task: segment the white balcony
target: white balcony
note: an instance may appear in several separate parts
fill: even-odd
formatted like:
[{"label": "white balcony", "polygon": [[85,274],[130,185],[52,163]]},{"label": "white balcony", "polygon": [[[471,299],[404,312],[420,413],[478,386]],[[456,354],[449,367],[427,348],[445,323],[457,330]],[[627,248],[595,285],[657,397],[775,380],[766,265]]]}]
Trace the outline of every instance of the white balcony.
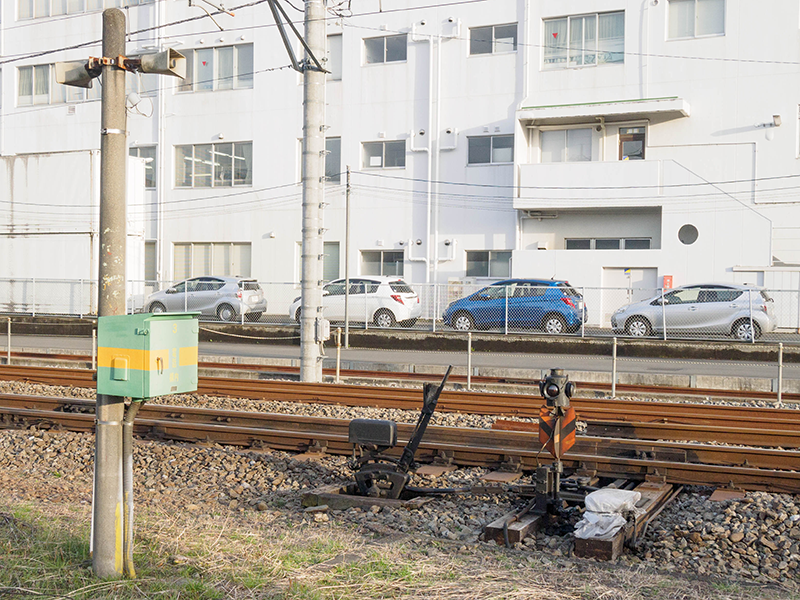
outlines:
[{"label": "white balcony", "polygon": [[604,161],[525,164],[519,165],[519,196],[514,198],[514,208],[520,210],[561,209],[600,207],[661,206],[664,201],[660,185],[663,180],[663,160],[635,160],[631,161]]}]

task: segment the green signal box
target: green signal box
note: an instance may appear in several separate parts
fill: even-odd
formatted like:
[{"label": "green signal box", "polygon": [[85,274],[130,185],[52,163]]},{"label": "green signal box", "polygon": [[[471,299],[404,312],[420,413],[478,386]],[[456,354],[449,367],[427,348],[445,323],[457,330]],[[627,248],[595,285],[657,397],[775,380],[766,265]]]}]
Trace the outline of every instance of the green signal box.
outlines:
[{"label": "green signal box", "polygon": [[198,382],[198,342],[199,324],[197,318],[198,313],[141,314],[98,317],[98,330],[97,394],[145,399],[163,395],[196,391]]}]

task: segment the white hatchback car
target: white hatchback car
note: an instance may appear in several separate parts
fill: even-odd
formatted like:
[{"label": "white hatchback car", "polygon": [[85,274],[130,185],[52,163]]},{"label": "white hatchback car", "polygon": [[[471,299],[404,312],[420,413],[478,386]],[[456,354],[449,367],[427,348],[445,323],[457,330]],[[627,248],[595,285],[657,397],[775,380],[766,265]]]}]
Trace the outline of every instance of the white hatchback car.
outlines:
[{"label": "white hatchback car", "polygon": [[[404,327],[413,327],[421,313],[421,306],[419,298],[415,291],[401,278],[381,276],[365,277],[349,278],[348,319],[350,323],[372,324],[378,327],[394,327],[398,324]],[[345,321],[346,279],[339,279],[329,282],[323,289],[323,306],[325,318],[331,321]],[[297,297],[290,306],[289,316],[300,322],[301,297]]]}]

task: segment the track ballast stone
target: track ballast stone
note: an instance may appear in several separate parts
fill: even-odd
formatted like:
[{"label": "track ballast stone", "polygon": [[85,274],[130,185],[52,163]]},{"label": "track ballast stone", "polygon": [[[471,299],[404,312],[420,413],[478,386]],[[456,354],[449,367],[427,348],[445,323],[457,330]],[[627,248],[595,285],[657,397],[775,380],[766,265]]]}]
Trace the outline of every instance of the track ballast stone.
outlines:
[{"label": "track ballast stone", "polygon": [[[512,494],[475,496],[468,494],[437,498],[415,510],[372,507],[323,512],[304,512],[301,506],[302,493],[324,485],[343,483],[353,477],[345,457],[324,457],[317,461],[302,461],[285,452],[239,450],[231,447],[137,440],[134,446],[134,484],[136,503],[157,503],[159,508],[213,516],[222,510],[285,522],[287,526],[321,526],[335,521],[362,529],[366,534],[409,534],[451,542],[459,548],[495,546],[480,539],[484,525],[525,504]],[[623,554],[618,563],[680,573],[796,586],[800,573],[800,512],[794,495],[748,492],[744,499],[709,503],[710,488],[687,489],[653,521],[636,552]],[[0,487],[7,490],[6,500],[69,503],[91,503],[94,444],[94,435],[33,429],[26,430],[0,429]],[[193,394],[159,399],[157,403],[341,418],[388,418],[403,422],[415,422],[417,412],[222,398]],[[517,548],[586,563],[573,557],[572,525],[580,518],[580,508],[566,511],[563,523],[553,525],[517,544]],[[458,487],[478,485],[485,469],[465,467],[436,478],[415,477],[411,484],[433,487]],[[93,398],[93,390],[24,384],[2,385],[17,393]],[[437,424],[466,427],[491,427],[492,417],[441,413],[434,416]]]}]

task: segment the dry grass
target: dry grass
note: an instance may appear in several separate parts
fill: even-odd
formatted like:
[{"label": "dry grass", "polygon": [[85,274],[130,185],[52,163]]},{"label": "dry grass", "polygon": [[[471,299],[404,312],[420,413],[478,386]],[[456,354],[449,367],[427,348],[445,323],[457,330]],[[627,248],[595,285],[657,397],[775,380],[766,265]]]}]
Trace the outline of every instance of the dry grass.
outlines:
[{"label": "dry grass", "polygon": [[0,503],[0,598],[53,598],[68,599],[100,598],[331,600],[367,599],[506,600],[673,600],[713,598],[722,600],[783,599],[798,598],[789,588],[768,588],[690,579],[652,572],[488,546],[467,546],[408,536],[381,537],[333,523],[317,523],[290,512],[225,512],[214,516],[138,509],[136,559],[139,577],[132,581],[98,581],[92,575],[88,551],[90,508],[50,504]]}]

